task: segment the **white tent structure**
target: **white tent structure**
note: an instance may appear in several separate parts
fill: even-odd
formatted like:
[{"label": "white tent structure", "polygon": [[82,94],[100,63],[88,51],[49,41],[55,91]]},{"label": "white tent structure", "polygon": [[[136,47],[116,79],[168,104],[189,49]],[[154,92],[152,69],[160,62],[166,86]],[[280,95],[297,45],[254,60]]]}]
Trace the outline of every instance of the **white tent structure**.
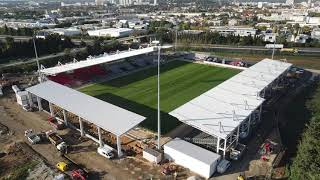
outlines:
[{"label": "white tent structure", "polygon": [[[135,127],[145,119],[145,117],[139,115],[93,97],[82,93],[67,87],[59,84],[52,81],[46,81],[44,82],[26,89],[31,97],[32,93],[33,95],[37,96],[38,104],[39,111],[42,110],[41,103],[41,98],[46,100],[49,102],[50,112],[53,117],[54,113],[51,105],[53,104],[60,107],[63,109],[64,120],[67,125],[66,111],[70,112],[78,116],[79,116],[80,131],[82,136],[86,135],[85,134],[83,126],[83,119],[91,123],[95,124],[98,128],[99,142],[101,147],[103,145],[100,128],[101,128],[116,135],[117,137],[117,145],[118,155],[121,156],[121,145],[120,136]],[[28,103],[32,105],[32,101]]]},{"label": "white tent structure", "polygon": [[217,138],[217,143],[216,152],[222,150],[225,155],[228,148],[232,146],[234,143],[238,143],[240,127],[242,123],[250,123],[247,130],[249,131],[251,116],[257,111],[259,111],[259,119],[261,115],[262,105],[265,99],[260,96],[269,87],[283,74],[290,68],[292,64],[280,61],[265,59],[238,74],[201,95],[172,111],[169,114],[175,117],[182,122],[202,131]]}]

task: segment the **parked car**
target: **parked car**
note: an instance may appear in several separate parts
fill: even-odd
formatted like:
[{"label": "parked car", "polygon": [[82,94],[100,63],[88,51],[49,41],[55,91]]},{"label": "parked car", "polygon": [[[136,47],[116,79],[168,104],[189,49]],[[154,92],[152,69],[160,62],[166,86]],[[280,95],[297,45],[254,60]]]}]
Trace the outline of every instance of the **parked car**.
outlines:
[{"label": "parked car", "polygon": [[98,147],[97,151],[98,153],[106,158],[111,159],[115,156],[114,155],[112,151],[113,150],[106,147]]},{"label": "parked car", "polygon": [[217,167],[217,172],[222,174],[222,173],[226,172],[227,169],[231,166],[231,162],[227,160],[223,159],[224,160],[221,160]]}]

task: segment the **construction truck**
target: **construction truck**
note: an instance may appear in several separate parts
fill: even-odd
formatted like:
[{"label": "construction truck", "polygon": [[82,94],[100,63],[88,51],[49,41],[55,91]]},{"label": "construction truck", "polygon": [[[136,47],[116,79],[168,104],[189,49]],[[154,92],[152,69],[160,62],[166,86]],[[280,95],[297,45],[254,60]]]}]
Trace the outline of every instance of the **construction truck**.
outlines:
[{"label": "construction truck", "polygon": [[57,133],[51,130],[46,132],[46,135],[49,140],[57,149],[61,154],[61,155],[69,153],[68,152],[69,146],[67,144]]},{"label": "construction truck", "polygon": [[36,144],[40,142],[41,140],[41,138],[38,134],[34,133],[32,129],[29,129],[24,132],[25,136],[30,143],[32,144]]},{"label": "construction truck", "polygon": [[73,180],[86,180],[88,177],[88,172],[78,167],[78,165],[73,163],[74,162],[68,162],[68,163],[61,161],[56,164],[56,168],[68,176]]},{"label": "construction truck", "polygon": [[298,49],[296,48],[283,48],[279,51],[284,52],[289,52],[294,53],[298,53]]}]

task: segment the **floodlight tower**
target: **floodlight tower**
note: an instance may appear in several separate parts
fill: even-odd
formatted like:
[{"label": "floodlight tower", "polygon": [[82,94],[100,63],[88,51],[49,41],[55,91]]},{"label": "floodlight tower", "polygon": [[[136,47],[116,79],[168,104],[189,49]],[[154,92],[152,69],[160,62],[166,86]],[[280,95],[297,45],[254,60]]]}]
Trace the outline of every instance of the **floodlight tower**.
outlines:
[{"label": "floodlight tower", "polygon": [[158,52],[157,59],[158,66],[157,83],[157,102],[158,100],[157,106],[157,110],[158,126],[158,132],[157,139],[158,137],[157,143],[157,147],[160,151],[161,147],[160,138],[161,134],[161,130],[160,113],[160,56],[161,48],[160,41],[155,41],[157,40],[153,41],[152,40],[152,44],[156,45],[157,47]]},{"label": "floodlight tower", "polygon": [[37,49],[35,41],[36,35],[35,33],[32,39],[33,41],[34,50],[36,59],[37,67],[37,71],[38,77],[40,82],[42,82],[42,79],[40,71],[40,65],[38,57]]}]

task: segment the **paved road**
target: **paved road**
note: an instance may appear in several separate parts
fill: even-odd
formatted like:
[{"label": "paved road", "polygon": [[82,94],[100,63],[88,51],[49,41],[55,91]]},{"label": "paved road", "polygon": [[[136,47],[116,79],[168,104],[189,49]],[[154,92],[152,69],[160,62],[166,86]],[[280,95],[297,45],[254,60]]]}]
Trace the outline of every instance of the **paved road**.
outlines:
[{"label": "paved road", "polygon": [[[264,51],[272,51],[272,49],[268,49],[263,46],[241,46],[225,45],[207,44],[188,44],[187,47],[200,48],[220,49],[229,50],[247,50]],[[298,48],[298,52],[307,53],[320,53],[320,48]],[[184,44],[177,44],[178,47],[186,47],[186,45]],[[175,45],[173,44],[172,44],[173,46]]]}]

